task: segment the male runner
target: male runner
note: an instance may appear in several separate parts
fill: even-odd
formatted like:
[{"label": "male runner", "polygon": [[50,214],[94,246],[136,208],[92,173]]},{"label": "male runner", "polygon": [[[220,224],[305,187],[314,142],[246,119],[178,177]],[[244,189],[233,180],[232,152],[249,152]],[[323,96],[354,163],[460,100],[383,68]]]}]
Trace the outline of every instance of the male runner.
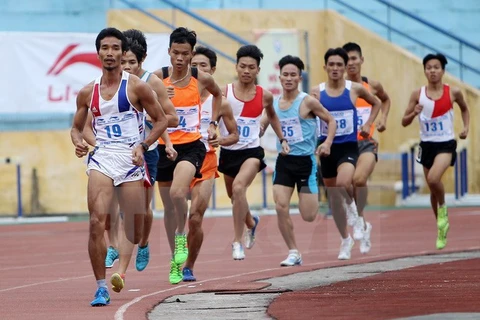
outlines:
[{"label": "male runner", "polygon": [[459,106],[463,123],[463,129],[459,135],[459,139],[466,139],[468,135],[470,118],[469,110],[460,89],[444,84],[442,80],[447,62],[445,56],[441,54],[427,54],[423,60],[424,72],[428,82],[426,86],[414,90],[411,95],[408,106],[402,119],[402,125],[405,127],[411,124],[414,118],[418,115],[420,126],[420,143],[417,161],[423,165],[425,178],[430,190],[430,196],[431,206],[437,221],[438,234],[435,247],[440,250],[446,246],[449,227],[448,213],[445,201],[445,192],[442,177],[448,167],[454,165],[456,158],[456,143],[454,130],[453,109],[453,102]]},{"label": "male runner", "polygon": [[[187,238],[185,232],[185,223],[188,210],[187,197],[190,191],[190,183],[194,177],[201,178],[200,170],[204,161],[206,150],[205,146],[201,140],[202,136],[200,132],[201,104],[200,92],[205,89],[213,95],[212,102],[212,119],[218,118],[218,112],[222,103],[222,92],[210,74],[205,73],[189,66],[196,43],[196,33],[180,26],[171,33],[168,50],[173,68],[166,67],[156,71],[156,75],[163,79],[165,86],[174,86],[174,95],[171,99],[179,116],[179,125],[173,129],[168,129],[171,141],[178,155],[175,161],[170,161],[167,157],[165,150],[165,142],[160,140],[159,148],[160,158],[158,165],[157,179],[164,208],[164,221],[167,235],[173,256],[171,262],[169,280],[173,285],[183,280],[181,267],[188,257]],[[208,129],[209,139],[216,139],[217,121],[213,120],[209,125]]]},{"label": "male runner", "polygon": [[[326,138],[318,152],[321,157],[330,155],[330,147],[335,136],[336,128],[335,120],[321,104],[318,99],[313,98],[304,92],[300,92],[298,88],[299,84],[302,80],[302,70],[304,70],[304,64],[300,58],[287,55],[279,61],[280,74],[279,78],[283,89],[282,95],[274,100],[274,108],[282,126],[283,133],[290,147],[289,155],[283,155],[281,145],[277,142],[277,148],[280,153],[277,158],[273,178],[273,194],[276,207],[279,228],[289,250],[288,257],[279,264],[283,266],[302,265],[302,258],[297,246],[293,230],[293,223],[290,216],[290,201],[296,185],[299,199],[299,211],[304,221],[311,222],[315,220],[318,210],[317,163],[314,154],[316,150],[317,134],[317,116],[328,125],[328,133]],[[262,124],[265,128],[268,123],[263,117]]]},{"label": "male runner", "polygon": [[[328,49],[324,57],[325,64],[324,69],[327,73],[328,81],[312,88],[312,93],[335,119],[337,125],[335,138],[331,147],[329,156],[320,158],[322,174],[325,185],[328,189],[328,194],[335,222],[342,238],[341,246],[338,259],[343,260],[350,259],[354,242],[347,230],[345,209],[342,204],[353,195],[352,188],[352,181],[358,156],[357,131],[358,118],[355,103],[358,98],[362,98],[372,105],[372,111],[361,129],[360,134],[367,138],[369,134],[371,125],[374,121],[380,109],[380,102],[362,85],[344,79],[344,74],[348,59],[348,55],[343,48]],[[328,125],[321,121],[321,141],[320,148],[324,148],[323,144],[327,136]]]},{"label": "male runner", "polygon": [[[370,234],[372,229],[372,225],[364,220],[364,209],[366,205],[368,193],[367,185],[367,181],[372,173],[378,160],[378,143],[373,137],[376,125],[372,124],[369,136],[365,138],[358,133],[358,144],[359,154],[353,179],[354,191],[354,200],[347,207],[347,222],[354,227],[353,236],[354,240],[360,240],[360,253],[368,253],[371,247]],[[363,85],[367,90],[380,99],[381,103],[381,115],[377,122],[377,130],[381,132],[385,131],[387,118],[390,107],[390,99],[380,82],[361,76],[361,69],[364,59],[361,48],[358,44],[350,42],[344,45],[343,48],[348,54],[349,58],[347,66],[347,75],[346,79]],[[373,107],[363,99],[359,98],[356,102],[359,129],[368,118]]]},{"label": "male runner", "polygon": [[[263,149],[260,145],[260,120],[263,110],[265,110],[274,131],[281,142],[283,154],[288,154],[289,150],[288,144],[282,133],[281,126],[273,106],[273,97],[270,92],[255,84],[256,77],[260,70],[260,60],[264,57],[259,48],[253,45],[241,46],[237,52],[237,61],[236,68],[238,79],[235,83],[228,84],[224,93],[232,108],[237,124],[239,136],[239,140],[235,145],[221,147],[218,170],[223,173],[227,192],[232,202],[232,206],[234,226],[234,238],[232,246],[232,256],[234,260],[243,260],[245,256],[242,240],[245,223],[248,229],[245,235],[245,247],[249,249],[255,244],[255,231],[259,221],[259,216],[252,217],[246,197],[246,192],[258,172],[264,169],[266,165],[263,160],[265,154]],[[223,122],[220,122],[220,135],[225,137],[228,133]]]},{"label": "male runner", "polygon": [[[141,240],[145,210],[145,201],[143,155],[152,143],[156,141],[167,126],[167,120],[150,87],[135,76],[122,71],[120,61],[126,50],[126,39],[122,32],[114,28],[105,28],[96,37],[96,49],[102,65],[102,76],[81,89],[77,97],[77,110],[74,117],[71,135],[77,157],[82,157],[88,154],[88,145],[83,141],[82,132],[90,109],[94,117],[94,129],[96,133],[96,146],[89,156],[87,171],[89,177],[87,197],[90,215],[89,238],[88,248],[94,274],[97,281],[97,290],[91,306],[104,306],[111,303],[105,279],[105,265],[106,247],[104,235],[106,218],[115,193],[118,192],[118,198],[121,210],[124,214],[125,235],[130,242],[137,244]],[[144,139],[143,115],[144,109],[151,116],[153,127],[149,135]]]},{"label": "male runner", "polygon": [[[214,179],[219,177],[217,170],[217,156],[214,148],[220,146],[227,146],[237,143],[239,138],[237,130],[237,126],[230,106],[227,100],[224,98],[218,114],[223,121],[229,133],[227,136],[212,140],[209,140],[207,131],[209,124],[212,120],[212,96],[205,88],[201,93],[202,108],[201,125],[202,141],[208,150],[203,163],[201,170],[202,177],[194,179],[191,184],[191,188],[192,200],[190,210],[189,221],[188,244],[189,248],[188,257],[182,272],[183,276],[183,281],[196,281],[193,271],[194,265],[199,253],[203,240],[203,232],[202,227],[203,217],[208,205],[212,192],[214,183]],[[191,62],[191,66],[209,74],[213,75],[216,69],[217,59],[216,53],[212,50],[204,47],[197,46]]]}]

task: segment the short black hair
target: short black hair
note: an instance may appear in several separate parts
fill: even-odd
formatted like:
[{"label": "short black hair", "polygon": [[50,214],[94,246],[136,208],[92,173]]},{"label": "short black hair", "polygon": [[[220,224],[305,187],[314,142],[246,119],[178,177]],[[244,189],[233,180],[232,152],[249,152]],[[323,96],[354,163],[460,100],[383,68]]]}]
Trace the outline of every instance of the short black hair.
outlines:
[{"label": "short black hair", "polygon": [[241,47],[237,51],[236,55],[237,59],[237,65],[241,57],[250,57],[256,60],[257,62],[257,66],[260,66],[260,62],[263,57],[264,57],[262,52],[261,51],[257,46],[253,45],[245,45]]},{"label": "short black hair", "polygon": [[212,50],[206,47],[202,46],[198,46],[195,48],[194,55],[196,55],[198,54],[206,56],[209,60],[211,68],[216,67],[217,61],[217,57],[216,53]]},{"label": "short black hair", "polygon": [[114,37],[120,40],[121,40],[122,50],[123,52],[127,51],[127,43],[126,38],[123,33],[119,30],[115,28],[111,27],[107,28],[105,28],[100,31],[96,38],[95,42],[97,53],[99,53],[101,41],[105,38],[110,37]]},{"label": "short black hair", "polygon": [[431,60],[436,59],[440,61],[441,66],[444,71],[446,66],[448,62],[446,57],[443,54],[439,53],[434,54],[430,53],[431,54],[428,54],[424,57],[423,62],[424,69],[425,69],[427,62]]},{"label": "short black hair", "polygon": [[326,51],[324,58],[325,64],[326,66],[329,57],[337,55],[343,58],[346,66],[348,62],[348,55],[346,51],[343,48],[339,47],[337,48],[331,48]]},{"label": "short black hair", "polygon": [[147,50],[147,43],[146,38],[143,32],[137,29],[130,29],[123,32],[123,33],[127,39],[129,38],[134,41],[135,41],[144,48],[146,54]]},{"label": "short black hair", "polygon": [[299,70],[299,73],[300,75],[305,68],[303,61],[298,57],[290,55],[288,55],[283,57],[282,57],[279,62],[280,71],[282,70],[284,66],[288,64],[292,64],[296,66]]},{"label": "short black hair", "polygon": [[141,63],[143,59],[144,60],[146,56],[146,52],[143,46],[139,44],[136,40],[132,40],[131,38],[127,38],[127,51],[129,51],[129,50],[134,54],[136,58],[138,63]]},{"label": "short black hair", "polygon": [[195,31],[187,29],[188,28],[182,27],[178,27],[180,28],[177,28],[170,34],[169,47],[171,47],[172,43],[176,43],[180,44],[187,43],[191,45],[192,51],[195,46],[197,41],[197,35]]},{"label": "short black hair", "polygon": [[362,51],[360,46],[356,43],[352,42],[347,42],[349,43],[344,44],[342,48],[348,53],[349,52],[355,51],[359,53],[360,57],[362,56]]}]

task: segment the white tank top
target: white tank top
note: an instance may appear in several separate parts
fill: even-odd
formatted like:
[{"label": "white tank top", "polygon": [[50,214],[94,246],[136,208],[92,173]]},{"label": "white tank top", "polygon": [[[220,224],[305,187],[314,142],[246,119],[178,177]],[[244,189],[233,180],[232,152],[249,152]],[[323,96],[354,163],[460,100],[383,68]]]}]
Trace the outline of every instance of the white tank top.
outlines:
[{"label": "white tank top", "polygon": [[[234,117],[237,123],[237,127],[239,135],[239,140],[236,144],[229,146],[222,146],[222,148],[232,150],[240,150],[254,148],[260,146],[260,121],[263,110],[263,90],[261,86],[256,86],[256,95],[251,101],[243,101],[236,98],[233,84],[228,84],[227,86],[226,97],[230,104],[231,105]],[[223,121],[220,119],[219,127],[221,136],[226,136],[229,134]]]},{"label": "white tank top", "polygon": [[212,120],[212,107],[213,97],[214,96],[210,95],[209,96],[201,105],[201,111],[200,128],[200,132],[202,136],[201,140],[204,144],[207,150],[207,152],[215,152],[215,150],[208,142],[208,129]]},{"label": "white tank top", "polygon": [[103,99],[100,93],[100,86],[101,76],[95,80],[90,107],[93,117],[93,131],[96,137],[96,146],[98,147],[117,152],[131,152],[144,138],[144,114],[140,112],[133,106],[128,98],[127,90],[130,73],[122,72],[122,77],[117,91],[113,97],[108,101]]},{"label": "white tank top", "polygon": [[427,95],[427,90],[425,86],[422,87],[420,91],[419,104],[423,106],[422,112],[419,114],[420,130],[420,135],[421,141],[430,142],[442,142],[455,139],[454,130],[454,118],[453,105],[450,96],[450,86],[444,83],[443,93],[440,99],[436,100],[430,99]]},{"label": "white tank top", "polygon": [[[146,137],[150,134],[151,130],[153,127],[152,123],[146,119],[147,114],[145,110],[144,109],[145,119],[145,137]],[[148,81],[151,75],[151,73],[147,71],[145,71],[143,75],[142,75],[140,79],[145,82],[148,83]],[[158,145],[158,141],[156,141],[149,147],[148,151],[154,150]]]}]

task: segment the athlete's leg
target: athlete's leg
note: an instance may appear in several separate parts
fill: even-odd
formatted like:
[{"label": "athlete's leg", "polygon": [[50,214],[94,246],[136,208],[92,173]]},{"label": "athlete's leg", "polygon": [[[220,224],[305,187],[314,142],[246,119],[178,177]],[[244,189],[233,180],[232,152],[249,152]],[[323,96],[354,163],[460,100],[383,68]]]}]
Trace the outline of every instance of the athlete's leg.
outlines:
[{"label": "athlete's leg", "polygon": [[214,178],[211,179],[200,181],[192,188],[191,195],[191,205],[189,218],[188,222],[189,226],[189,230],[187,240],[189,249],[188,256],[185,267],[193,270],[194,266],[202,245],[204,236],[202,226],[203,218],[211,197],[214,182]]},{"label": "athlete's leg", "polygon": [[444,186],[441,180],[443,175],[450,165],[452,160],[452,153],[441,153],[436,155],[433,165],[428,172],[426,176],[426,181],[432,194],[433,194],[436,199],[438,206],[441,206],[445,204],[445,193]]},{"label": "athlete's leg", "polygon": [[98,171],[90,169],[88,181],[88,193],[87,197],[88,203],[88,208],[90,213],[89,218],[89,232],[88,251],[92,267],[96,280],[105,280],[106,273],[105,264],[106,251],[107,251],[105,239],[104,235],[105,231],[105,226],[108,215],[114,213],[108,212],[111,208],[111,203],[114,197],[114,189],[112,179]]},{"label": "athlete's leg", "polygon": [[356,165],[355,172],[353,178],[353,183],[355,190],[355,197],[358,214],[361,217],[363,217],[363,212],[366,205],[368,194],[367,182],[375,167],[376,161],[375,154],[371,152],[363,152],[359,157]]},{"label": "athlete's leg", "polygon": [[294,229],[289,210],[290,208],[290,202],[294,189],[294,188],[278,184],[273,184],[273,196],[277,215],[277,219],[278,227],[287,246],[291,250],[297,250],[297,247],[294,235]]},{"label": "athlete's leg", "polygon": [[[437,219],[438,202],[433,192],[431,190],[430,193],[430,202],[432,210],[435,216],[435,219]],[[424,177],[425,175],[425,181],[427,181],[427,178],[429,174],[429,169],[428,169],[425,167],[423,167]]]},{"label": "athlete's leg", "polygon": [[[233,183],[235,179],[236,178],[226,175],[224,175],[224,180],[227,193],[227,194],[231,200],[232,204],[233,204],[232,194],[234,193],[232,191],[233,187]],[[250,210],[248,207],[248,211],[246,215],[245,222],[246,225],[248,229],[252,229],[255,225],[255,220],[254,220]]]}]

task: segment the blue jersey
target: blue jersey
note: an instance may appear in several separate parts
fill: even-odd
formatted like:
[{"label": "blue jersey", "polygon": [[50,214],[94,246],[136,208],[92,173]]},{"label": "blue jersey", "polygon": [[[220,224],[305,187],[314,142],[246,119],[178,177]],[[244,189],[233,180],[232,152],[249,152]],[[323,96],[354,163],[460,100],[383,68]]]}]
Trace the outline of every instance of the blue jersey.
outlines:
[{"label": "blue jersey", "polygon": [[[300,92],[287,110],[280,109],[279,105],[280,97],[275,99],[273,105],[282,127],[283,134],[290,147],[289,155],[303,156],[307,155],[311,155],[314,153],[316,146],[317,132],[316,134],[317,127],[315,118],[305,119],[300,116],[300,107],[303,101],[309,94],[302,92]],[[277,140],[277,149],[280,153],[282,149],[281,144]]]},{"label": "blue jersey", "polygon": [[[335,120],[337,127],[335,137],[333,141],[333,144],[349,142],[357,142],[357,123],[358,119],[357,110],[350,97],[350,93],[352,82],[346,79],[345,84],[345,88],[341,95],[337,97],[330,97],[326,91],[325,83],[321,83],[319,86],[320,90],[320,102],[329,112]],[[320,139],[325,141],[328,131],[328,126],[324,121],[320,121]]]}]

